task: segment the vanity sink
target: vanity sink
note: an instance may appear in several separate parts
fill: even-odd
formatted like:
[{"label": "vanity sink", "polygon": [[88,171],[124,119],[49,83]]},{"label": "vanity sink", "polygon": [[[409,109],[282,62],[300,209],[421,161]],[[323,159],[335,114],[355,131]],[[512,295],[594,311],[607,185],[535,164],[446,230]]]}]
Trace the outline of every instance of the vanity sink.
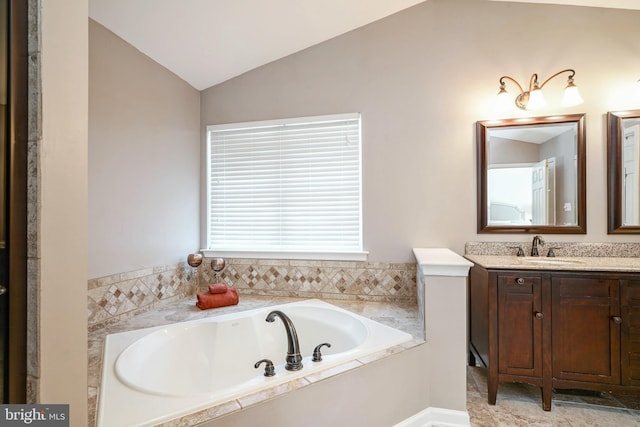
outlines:
[{"label": "vanity sink", "polygon": [[557,266],[568,265],[579,265],[584,264],[584,261],[580,260],[564,258],[524,258],[519,260],[521,262],[526,264],[543,265]]}]

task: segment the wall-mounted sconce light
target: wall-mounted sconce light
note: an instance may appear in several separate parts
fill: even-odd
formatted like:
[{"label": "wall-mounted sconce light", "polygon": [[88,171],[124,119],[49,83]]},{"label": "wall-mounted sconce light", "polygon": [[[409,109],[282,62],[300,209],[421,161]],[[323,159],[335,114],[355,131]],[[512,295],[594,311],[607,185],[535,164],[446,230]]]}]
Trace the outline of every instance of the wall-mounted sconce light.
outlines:
[{"label": "wall-mounted sconce light", "polygon": [[517,86],[520,92],[515,99],[515,104],[519,109],[533,110],[541,108],[545,106],[546,102],[542,93],[542,89],[550,80],[559,75],[566,72],[570,72],[562,101],[562,107],[568,107],[580,104],[584,101],[579,93],[578,89],[574,82],[575,71],[572,69],[565,69],[554,74],[548,78],[541,84],[538,83],[538,74],[533,74],[530,79],[528,90],[525,91],[521,85],[516,80],[509,76],[504,76],[499,79],[500,89],[498,95],[498,104],[504,109],[509,103],[510,97],[505,88],[506,83],[505,80],[509,80]]}]

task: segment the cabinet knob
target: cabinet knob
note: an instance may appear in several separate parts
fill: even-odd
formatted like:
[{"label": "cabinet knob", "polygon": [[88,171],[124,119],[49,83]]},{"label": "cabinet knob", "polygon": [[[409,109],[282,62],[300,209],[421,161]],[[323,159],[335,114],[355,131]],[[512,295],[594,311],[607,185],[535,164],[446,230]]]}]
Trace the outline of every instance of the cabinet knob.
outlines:
[{"label": "cabinet knob", "polygon": [[525,283],[525,279],[523,278],[516,278],[516,283],[520,285],[521,285]]},{"label": "cabinet knob", "polygon": [[615,324],[621,324],[622,322],[622,318],[619,316],[613,316],[612,319]]},{"label": "cabinet knob", "polygon": [[539,312],[537,312],[536,311],[535,316],[538,319],[542,319],[544,317],[543,313]]}]

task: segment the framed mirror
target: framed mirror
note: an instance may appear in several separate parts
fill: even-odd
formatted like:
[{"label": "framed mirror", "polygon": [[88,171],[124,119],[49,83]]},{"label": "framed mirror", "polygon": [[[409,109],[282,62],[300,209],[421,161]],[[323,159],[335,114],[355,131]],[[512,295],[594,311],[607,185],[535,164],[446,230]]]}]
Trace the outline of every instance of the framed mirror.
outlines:
[{"label": "framed mirror", "polygon": [[640,234],[640,110],[631,110],[629,111],[611,112],[607,113],[608,193],[608,234]]},{"label": "framed mirror", "polygon": [[529,233],[586,234],[586,163],[584,114],[569,115],[482,121],[476,123],[477,153],[477,217],[479,233]]}]

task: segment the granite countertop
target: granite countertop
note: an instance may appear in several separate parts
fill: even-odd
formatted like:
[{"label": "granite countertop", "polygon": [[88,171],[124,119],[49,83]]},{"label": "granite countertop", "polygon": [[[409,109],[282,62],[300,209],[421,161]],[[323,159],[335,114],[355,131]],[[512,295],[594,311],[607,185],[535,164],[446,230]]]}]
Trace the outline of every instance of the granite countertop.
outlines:
[{"label": "granite countertop", "polygon": [[640,272],[640,258],[636,257],[537,257],[527,256],[523,257],[500,255],[482,255],[466,254],[465,258],[484,268],[497,269],[539,270],[586,271],[619,272]]}]

